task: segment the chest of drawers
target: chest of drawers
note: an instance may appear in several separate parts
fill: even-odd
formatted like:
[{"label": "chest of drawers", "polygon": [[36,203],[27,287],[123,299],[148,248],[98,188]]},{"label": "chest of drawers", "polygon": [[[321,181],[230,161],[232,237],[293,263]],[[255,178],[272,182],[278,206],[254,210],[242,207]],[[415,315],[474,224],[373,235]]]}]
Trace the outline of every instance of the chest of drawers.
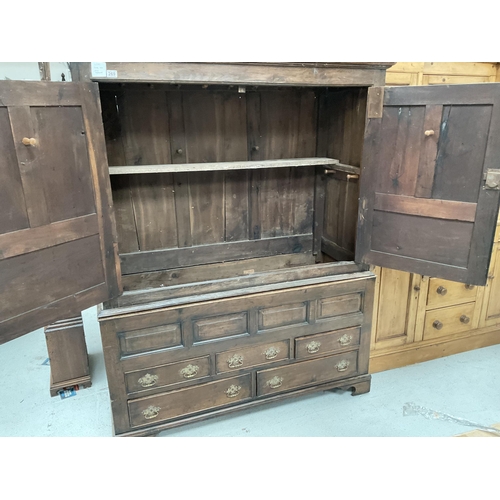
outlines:
[{"label": "chest of drawers", "polygon": [[[310,285],[308,275],[317,272],[317,265],[302,270],[302,279],[293,281],[279,281],[279,271],[272,272],[274,284],[261,293],[248,287],[235,296],[213,300],[205,296],[168,299],[153,307],[149,304],[135,306],[135,312],[127,312],[131,305],[101,310],[100,319],[116,435],[140,435],[155,434],[165,429],[211,416],[310,391],[340,387],[351,388],[358,392],[366,392],[369,388],[368,364],[371,309],[373,300],[374,276],[369,272],[358,271],[350,274],[324,275],[320,283]],[[223,293],[225,282],[219,282],[219,294]],[[322,264],[326,271],[333,264]]]}]

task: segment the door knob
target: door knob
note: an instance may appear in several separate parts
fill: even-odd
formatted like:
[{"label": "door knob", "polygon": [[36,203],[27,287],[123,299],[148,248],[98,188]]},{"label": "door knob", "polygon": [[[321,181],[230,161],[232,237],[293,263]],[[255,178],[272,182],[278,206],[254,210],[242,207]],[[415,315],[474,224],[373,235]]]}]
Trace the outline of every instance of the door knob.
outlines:
[{"label": "door knob", "polygon": [[465,324],[468,324],[470,322],[470,318],[468,316],[464,315],[463,314],[460,318],[460,321]]},{"label": "door knob", "polygon": [[26,146],[35,146],[36,144],[36,139],[34,138],[29,138],[25,137],[22,139],[22,143]]}]

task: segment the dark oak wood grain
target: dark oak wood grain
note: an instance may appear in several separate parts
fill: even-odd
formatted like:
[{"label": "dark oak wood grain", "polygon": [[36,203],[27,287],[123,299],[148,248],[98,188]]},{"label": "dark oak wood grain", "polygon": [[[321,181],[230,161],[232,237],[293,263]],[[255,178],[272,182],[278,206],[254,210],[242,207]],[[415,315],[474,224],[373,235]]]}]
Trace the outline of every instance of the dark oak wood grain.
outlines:
[{"label": "dark oak wood grain", "polygon": [[397,196],[392,194],[376,193],[375,196],[374,209],[386,212],[391,212],[451,220],[474,222],[475,218],[477,205],[475,203],[459,202],[447,200],[435,199],[419,199],[409,196]]},{"label": "dark oak wood grain", "polygon": [[4,342],[35,329],[78,314],[84,309],[117,295],[120,291],[120,274],[112,212],[111,193],[96,84],[64,84],[48,82],[7,82],[0,82],[0,145],[4,167],[1,174],[12,206],[0,220],[0,266],[2,277],[0,284],[0,342]]},{"label": "dark oak wood grain", "polygon": [[498,210],[499,192],[485,189],[484,179],[492,153],[500,144],[495,135],[500,113],[498,102],[499,85],[465,86],[420,87],[401,89],[387,88],[384,94],[384,107],[381,117],[369,119],[366,132],[362,173],[362,191],[360,197],[356,259],[368,263],[478,285],[484,285],[493,241],[493,222]]},{"label": "dark oak wood grain", "polygon": [[78,388],[91,387],[91,382],[90,371],[87,348],[84,333],[82,317],[80,315],[76,317],[58,321],[52,324],[44,329],[48,354],[50,361],[51,380],[50,385],[50,392],[51,396],[57,396],[59,391],[77,386]]},{"label": "dark oak wood grain", "polygon": [[0,111],[0,130],[2,130],[2,134],[0,134],[0,233],[4,234],[29,227],[28,215],[21,177],[17,159],[13,136],[10,132],[10,125],[9,114],[7,108],[1,106]]},{"label": "dark oak wood grain", "polygon": [[[217,83],[251,85],[321,86],[350,86],[355,85],[367,87],[373,85],[383,85],[385,80],[385,70],[394,63],[277,63],[273,64],[263,63],[128,63],[107,62],[107,69],[116,70],[118,75],[115,81],[187,83],[210,84]],[[92,77],[90,63],[71,63],[71,70],[75,73],[74,77],[81,81],[100,80]]]},{"label": "dark oak wood grain", "polygon": [[312,234],[296,236],[287,236],[239,242],[235,241],[231,242],[202,245],[184,248],[159,250],[152,252],[140,252],[121,255],[122,269],[124,274],[175,268],[193,265],[244,259],[242,258],[261,257],[281,254],[302,253],[312,253]]}]

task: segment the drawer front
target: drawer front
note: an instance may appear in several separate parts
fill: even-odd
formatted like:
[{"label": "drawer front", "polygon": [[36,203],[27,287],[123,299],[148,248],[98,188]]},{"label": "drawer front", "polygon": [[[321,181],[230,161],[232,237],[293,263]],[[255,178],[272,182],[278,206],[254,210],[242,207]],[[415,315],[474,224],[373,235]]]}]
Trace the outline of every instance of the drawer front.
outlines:
[{"label": "drawer front", "polygon": [[[365,279],[347,279],[337,283],[315,284],[294,288],[292,284],[286,289],[172,307],[161,310],[136,313],[105,321],[106,329],[109,334],[106,345],[118,343],[119,355],[128,363],[125,371],[134,371],[175,362],[191,357],[198,357],[207,354],[233,350],[245,344],[255,344],[251,337],[262,336],[262,342],[269,343],[268,336],[272,335],[277,341],[363,325],[364,320],[365,294],[368,284],[373,287],[372,277]],[[197,348],[196,353],[184,355],[178,347]],[[148,353],[149,359],[140,363],[134,354]],[[224,347],[212,348],[218,342],[225,342]]]},{"label": "drawer front", "polygon": [[470,330],[472,327],[472,318],[475,307],[475,303],[469,303],[435,310],[427,311],[425,318],[423,339],[426,340],[443,337]]},{"label": "drawer front", "polygon": [[128,401],[130,425],[134,427],[153,424],[167,420],[225,406],[251,398],[252,394],[250,374],[240,376],[214,382],[149,397]]},{"label": "drawer front", "polygon": [[152,367],[144,370],[130,372],[125,374],[125,378],[127,393],[132,393],[147,390],[156,387],[170,386],[192,380],[200,379],[210,375],[210,355],[181,362]]},{"label": "drawer front", "polygon": [[307,322],[307,302],[300,302],[302,303],[288,304],[277,307],[267,308],[263,308],[259,310],[259,330],[263,330],[290,325],[295,325],[302,324]]},{"label": "drawer front", "polygon": [[242,335],[248,335],[248,313],[246,311],[235,314],[217,316],[193,321],[193,334],[195,343],[219,338]]},{"label": "drawer front", "polygon": [[473,301],[476,299],[477,291],[477,286],[471,286],[461,283],[435,278],[431,278],[429,281],[429,288],[427,302],[427,308],[433,308]]},{"label": "drawer front", "polygon": [[357,373],[357,365],[358,351],[350,352],[324,358],[319,358],[314,360],[302,362],[282,367],[257,372],[257,396],[263,396],[273,394],[306,386],[329,382],[334,380],[352,376]]},{"label": "drawer front", "polygon": [[216,367],[217,373],[223,373],[272,363],[286,359],[289,359],[289,340],[278,342],[268,343],[241,349],[218,353],[216,355]]},{"label": "drawer front", "polygon": [[359,346],[361,329],[359,328],[352,328],[327,333],[295,338],[295,356],[298,360],[320,356],[346,348]]},{"label": "drawer front", "polygon": [[351,294],[343,296],[320,299],[318,302],[318,311],[317,318],[320,320],[351,313],[355,313],[361,311],[361,294],[357,293],[358,294]]},{"label": "drawer front", "polygon": [[124,332],[119,333],[120,350],[122,355],[129,355],[143,352],[147,352],[181,345],[181,327],[180,323],[170,324]]}]

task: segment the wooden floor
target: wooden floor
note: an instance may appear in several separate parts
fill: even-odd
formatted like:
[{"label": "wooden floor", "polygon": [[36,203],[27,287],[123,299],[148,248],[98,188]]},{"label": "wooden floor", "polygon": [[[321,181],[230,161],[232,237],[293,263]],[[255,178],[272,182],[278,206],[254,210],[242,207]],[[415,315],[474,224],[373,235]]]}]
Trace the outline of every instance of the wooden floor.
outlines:
[{"label": "wooden floor", "polygon": [[[457,436],[454,437],[500,437],[500,432],[499,434],[493,433],[495,432],[490,432],[483,430],[475,429],[475,430],[457,435]],[[489,426],[500,431],[500,423],[499,423]]]}]

